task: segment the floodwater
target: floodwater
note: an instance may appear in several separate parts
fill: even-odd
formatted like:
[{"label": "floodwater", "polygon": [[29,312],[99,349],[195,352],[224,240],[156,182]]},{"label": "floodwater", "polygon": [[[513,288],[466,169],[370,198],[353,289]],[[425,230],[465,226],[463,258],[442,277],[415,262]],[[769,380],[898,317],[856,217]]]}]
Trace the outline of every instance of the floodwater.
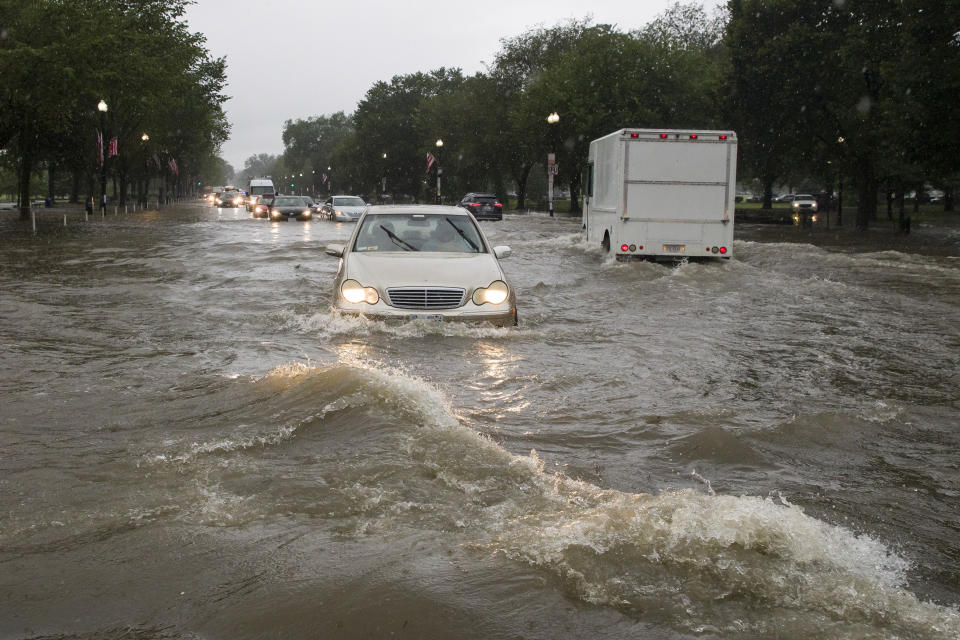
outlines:
[{"label": "floodwater", "polygon": [[612,262],[581,240],[578,220],[530,214],[482,224],[494,244],[510,244],[515,254],[502,262],[518,291],[519,328],[421,323],[390,325],[331,312],[331,282],[338,263],[322,247],[346,239],[350,224],[254,221],[245,212],[196,206],[112,217],[31,233],[18,222],[0,222],[0,638],[592,638],[684,639],[689,638],[954,639],[960,636],[960,259],[889,251],[824,250],[808,244],[736,241],[733,261],[674,265]]}]

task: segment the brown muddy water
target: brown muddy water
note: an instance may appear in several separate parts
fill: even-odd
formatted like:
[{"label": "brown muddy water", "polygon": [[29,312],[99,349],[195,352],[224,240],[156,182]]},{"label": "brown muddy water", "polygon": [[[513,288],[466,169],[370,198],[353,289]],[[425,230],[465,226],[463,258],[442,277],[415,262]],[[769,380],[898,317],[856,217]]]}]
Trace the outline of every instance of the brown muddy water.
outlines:
[{"label": "brown muddy water", "polygon": [[271,223],[235,210],[185,206],[62,226],[42,225],[37,234],[8,217],[0,228],[0,638],[37,638],[685,638],[956,639],[960,634],[960,260],[949,249],[926,254],[914,248],[820,246],[743,224],[730,261],[673,265],[612,262],[581,240],[579,220],[532,214],[481,224],[493,242],[514,248],[502,264],[518,290],[520,327],[505,329],[447,324],[391,324],[338,316],[330,310],[335,262],[322,247],[345,239],[352,227],[327,221]]}]

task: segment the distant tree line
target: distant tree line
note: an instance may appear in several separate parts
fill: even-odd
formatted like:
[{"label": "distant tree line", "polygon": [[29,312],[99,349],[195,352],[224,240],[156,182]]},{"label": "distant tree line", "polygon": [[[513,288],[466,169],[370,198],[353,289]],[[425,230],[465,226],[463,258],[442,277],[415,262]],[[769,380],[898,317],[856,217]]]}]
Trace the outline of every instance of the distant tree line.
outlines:
[{"label": "distant tree line", "polygon": [[[470,190],[493,190],[503,199],[514,192],[518,208],[525,208],[532,169],[545,165],[548,152],[556,153],[560,183],[569,187],[573,211],[578,211],[589,141],[622,127],[735,129],[740,142],[739,178],[760,183],[767,208],[775,184],[806,182],[830,193],[844,182],[857,203],[857,226],[866,227],[877,209],[878,194],[886,191],[900,198],[928,183],[945,190],[948,210],[960,175],[960,157],[953,146],[960,137],[960,117],[953,105],[960,90],[960,2],[931,2],[924,0],[731,0],[715,15],[696,4],[677,4],[645,27],[627,32],[581,19],[534,29],[506,40],[485,73],[465,77],[459,69],[441,68],[374,83],[350,116],[340,113],[284,123],[284,153],[278,157],[251,156],[245,169],[301,179],[314,190],[321,190],[320,174],[332,181],[332,190],[432,201],[439,168],[446,202]],[[545,119],[554,111],[561,117],[555,125]],[[437,157],[428,173],[427,153]]]},{"label": "distant tree line", "polygon": [[[102,130],[104,169],[118,197],[125,199],[131,190],[143,197],[150,178],[175,194],[206,180],[222,180],[229,169],[216,155],[220,145],[228,136],[229,128],[221,106],[224,101],[225,60],[210,58],[201,35],[190,33],[182,19],[188,0],[0,0],[0,169],[15,173],[22,216],[29,216],[32,177],[42,171],[48,176],[52,190],[59,176],[68,176],[70,197],[76,201],[81,194],[98,194],[101,172],[98,132]],[[110,156],[110,141],[115,137],[117,155]],[[98,111],[101,99],[108,110]]]}]

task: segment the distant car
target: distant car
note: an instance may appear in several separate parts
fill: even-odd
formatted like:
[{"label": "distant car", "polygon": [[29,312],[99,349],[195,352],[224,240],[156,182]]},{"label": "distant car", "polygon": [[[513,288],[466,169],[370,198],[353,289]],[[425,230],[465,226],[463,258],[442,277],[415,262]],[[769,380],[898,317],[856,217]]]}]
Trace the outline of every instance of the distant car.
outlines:
[{"label": "distant car", "polygon": [[270,208],[274,201],[275,196],[271,194],[265,194],[267,195],[256,196],[253,200],[251,212],[255,218],[269,218]]},{"label": "distant car", "polygon": [[796,194],[784,194],[774,197],[773,200],[774,202],[791,203],[796,198]]},{"label": "distant car", "polygon": [[322,215],[335,221],[344,222],[350,222],[358,220],[368,206],[366,202],[361,198],[357,196],[341,195],[336,195],[328,198],[321,206]]},{"label": "distant car", "polygon": [[791,204],[792,217],[795,224],[801,224],[807,222],[817,222],[818,203],[813,195],[805,194],[796,194]]},{"label": "distant car", "polygon": [[794,212],[814,212],[818,211],[818,204],[815,197],[813,195],[805,194],[797,194],[792,201],[791,207]]},{"label": "distant car", "polygon": [[219,194],[215,199],[214,204],[219,207],[237,207],[243,204],[243,195],[237,191],[226,191]]},{"label": "distant car", "polygon": [[312,218],[313,212],[310,207],[311,201],[307,198],[300,196],[277,196],[273,201],[269,208],[269,219],[275,220],[295,218],[301,220],[308,220]]},{"label": "distant car", "polygon": [[502,220],[502,205],[494,194],[484,193],[475,193],[471,192],[466,194],[459,203],[459,207],[463,207],[472,213],[477,220]]},{"label": "distant car", "polygon": [[346,245],[330,244],[325,252],[342,259],[334,284],[334,306],[342,312],[384,318],[417,319],[432,321],[464,321],[489,322],[500,326],[517,324],[516,296],[498,261],[510,255],[508,246],[491,247],[475,220],[461,207],[430,205],[371,206],[361,218]]}]

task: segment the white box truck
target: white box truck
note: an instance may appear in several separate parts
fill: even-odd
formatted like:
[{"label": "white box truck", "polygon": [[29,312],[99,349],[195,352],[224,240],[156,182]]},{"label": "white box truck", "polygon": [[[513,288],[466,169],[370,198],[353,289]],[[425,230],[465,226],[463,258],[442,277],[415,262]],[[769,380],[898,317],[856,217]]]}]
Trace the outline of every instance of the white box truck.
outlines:
[{"label": "white box truck", "polygon": [[588,243],[600,246],[619,260],[630,259],[676,260],[686,258],[732,258],[735,196],[737,140],[734,131],[643,129],[624,128],[590,143],[583,218]]}]

